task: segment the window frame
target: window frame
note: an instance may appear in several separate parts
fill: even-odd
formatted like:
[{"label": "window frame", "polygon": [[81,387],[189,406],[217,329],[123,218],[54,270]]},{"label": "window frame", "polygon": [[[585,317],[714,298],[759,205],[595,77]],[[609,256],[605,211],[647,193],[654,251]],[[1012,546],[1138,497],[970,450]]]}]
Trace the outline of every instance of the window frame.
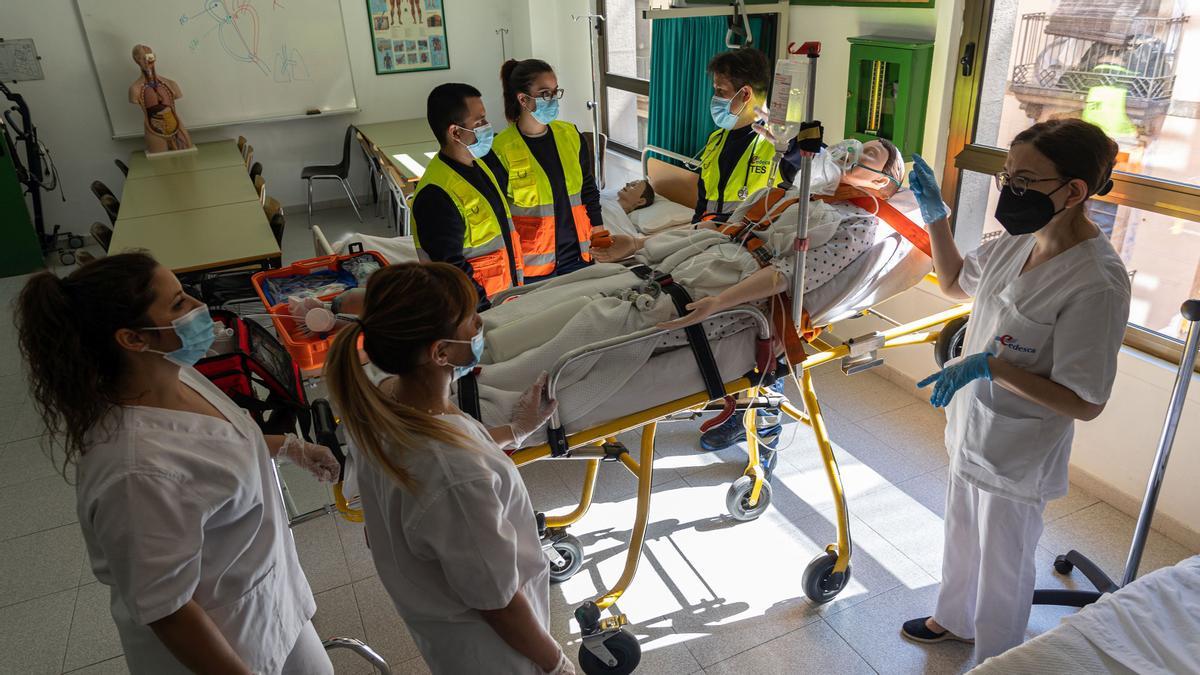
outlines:
[{"label": "window frame", "polygon": [[[1007,155],[1006,150],[973,142],[982,102],[980,98],[987,64],[986,59],[995,0],[964,3],[963,28],[956,54],[958,59],[953,85],[951,113],[947,142],[946,162],[942,174],[943,194],[952,201],[952,228],[955,228],[964,170],[991,175],[1002,169]],[[1200,222],[1200,186],[1118,171],[1113,174],[1113,188],[1107,195],[1093,199],[1177,218]],[[1183,355],[1184,342],[1133,324],[1127,324],[1124,346],[1179,366]]]},{"label": "window frame", "polygon": [[[609,62],[607,46],[607,19],[600,23],[597,38],[599,80],[599,99],[597,103],[600,107],[601,128],[607,139],[607,149],[635,159],[641,159],[641,149],[629,146],[613,139],[610,130],[608,108],[609,88],[644,96],[649,100],[650,94],[650,81],[609,72]],[[607,17],[607,0],[597,0],[597,13]]]}]

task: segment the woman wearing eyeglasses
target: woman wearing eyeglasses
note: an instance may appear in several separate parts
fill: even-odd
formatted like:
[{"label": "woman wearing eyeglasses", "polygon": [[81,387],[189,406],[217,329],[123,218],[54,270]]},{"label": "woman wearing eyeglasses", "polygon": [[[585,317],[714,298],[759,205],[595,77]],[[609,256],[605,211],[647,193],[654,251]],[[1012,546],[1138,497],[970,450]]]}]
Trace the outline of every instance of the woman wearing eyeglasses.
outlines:
[{"label": "woman wearing eyeglasses", "polygon": [[1112,388],[1130,304],[1130,285],[1125,266],[1105,235],[1086,215],[1086,200],[1109,191],[1117,146],[1099,127],[1077,120],[1051,120],[1018,133],[996,180],[1001,195],[994,215],[1007,233],[962,256],[958,251],[932,170],[917,156],[910,182],[930,231],[938,281],[944,294],[960,299],[975,297],[963,354],[918,386],[934,385],[931,403],[949,409],[945,438],[950,456],[941,587],[933,615],[905,622],[901,633],[910,640],[927,643],[949,640],[972,642],[978,662],[1022,643],[1030,613],[1035,579],[1034,559],[1046,501],[1067,495],[1069,457],[1075,420],[1092,420],[1102,412]]},{"label": "woman wearing eyeglasses", "polygon": [[507,60],[500,70],[506,117],[511,125],[495,137],[494,149],[508,175],[507,196],[522,249],[526,284],[571,272],[591,264],[589,249],[592,229],[602,226],[600,197],[593,171],[592,153],[578,129],[571,123],[558,120],[559,102],[564,94],[550,65],[538,59]]}]

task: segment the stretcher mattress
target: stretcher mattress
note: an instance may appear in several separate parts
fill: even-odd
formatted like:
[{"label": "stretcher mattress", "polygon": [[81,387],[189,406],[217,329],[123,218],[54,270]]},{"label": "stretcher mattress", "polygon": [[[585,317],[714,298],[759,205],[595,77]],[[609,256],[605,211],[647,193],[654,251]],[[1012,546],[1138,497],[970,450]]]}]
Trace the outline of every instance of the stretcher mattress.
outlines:
[{"label": "stretcher mattress", "polygon": [[[875,244],[829,282],[806,296],[805,307],[814,318],[814,325],[826,325],[834,320],[848,317],[911,287],[920,281],[931,267],[931,260],[886,226],[881,226]],[[705,390],[694,356],[679,334],[663,342],[674,344],[673,348],[661,348],[619,391],[587,414],[563,425],[569,435]],[[753,369],[755,332],[750,322],[739,322],[719,330],[705,330],[716,338],[711,341],[714,356],[724,381],[728,382],[747,374]],[[536,433],[526,445],[545,443],[546,434]],[[508,420],[485,420],[486,424],[500,424]],[[569,411],[564,410],[564,419],[570,419]],[[577,386],[587,386],[586,380]]]}]

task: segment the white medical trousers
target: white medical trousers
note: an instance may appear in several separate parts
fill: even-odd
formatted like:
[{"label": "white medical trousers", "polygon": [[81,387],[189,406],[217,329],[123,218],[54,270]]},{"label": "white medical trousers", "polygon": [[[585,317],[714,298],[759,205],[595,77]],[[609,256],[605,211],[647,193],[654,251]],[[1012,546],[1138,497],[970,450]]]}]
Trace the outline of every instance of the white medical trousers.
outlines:
[{"label": "white medical trousers", "polygon": [[942,627],[961,637],[975,639],[974,655],[979,663],[1022,643],[1030,615],[1036,576],[1034,550],[1043,530],[1043,504],[1031,505],[981,490],[951,472],[946,500],[945,537],[941,584],[933,618]]}]

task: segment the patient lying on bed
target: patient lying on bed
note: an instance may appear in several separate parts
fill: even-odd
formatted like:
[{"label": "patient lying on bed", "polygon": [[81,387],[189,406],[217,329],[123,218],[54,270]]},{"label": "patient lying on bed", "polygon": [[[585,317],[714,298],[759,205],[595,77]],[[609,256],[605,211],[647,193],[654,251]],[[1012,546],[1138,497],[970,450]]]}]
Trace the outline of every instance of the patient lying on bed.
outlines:
[{"label": "patient lying on bed", "polygon": [[[788,289],[796,265],[792,248],[798,204],[779,209],[782,191],[761,190],[741,207],[729,223],[747,222],[751,213],[765,212],[767,217],[749,223],[769,254],[769,264],[763,265],[743,244],[718,231],[702,227],[668,231],[651,237],[613,236],[613,247],[593,250],[598,264],[546,282],[483,313],[486,347],[478,380],[483,421],[502,420],[531,381],[573,349],[656,326],[672,329],[699,323],[726,309],[753,303],[767,311],[770,299]],[[655,354],[687,344],[680,333],[660,339],[635,343],[577,362],[560,373],[557,391],[561,420],[568,429],[623,389]],[[870,212],[840,199],[810,203],[806,291],[812,291],[832,278],[874,243],[877,218]],[[890,197],[898,186],[904,166],[895,147],[876,141],[866,144],[858,165],[846,172],[834,197],[850,198],[867,194],[877,199]],[[693,298],[686,315],[680,318],[671,300],[617,261],[632,258],[671,278]],[[728,320],[721,319],[709,332],[737,333]],[[536,434],[532,442],[542,442],[545,437]],[[788,192],[794,203],[798,190]]]}]

